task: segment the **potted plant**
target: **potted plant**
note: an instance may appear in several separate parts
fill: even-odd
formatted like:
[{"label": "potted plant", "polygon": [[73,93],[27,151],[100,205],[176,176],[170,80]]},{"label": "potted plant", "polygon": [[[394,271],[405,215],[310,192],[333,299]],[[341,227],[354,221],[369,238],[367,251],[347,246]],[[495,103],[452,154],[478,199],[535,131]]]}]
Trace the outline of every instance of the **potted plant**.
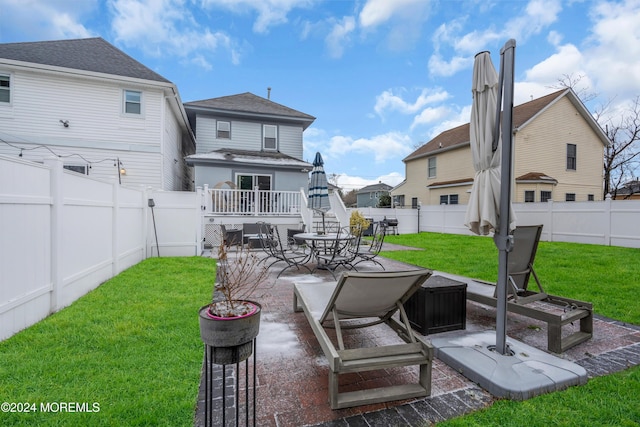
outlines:
[{"label": "potted plant", "polygon": [[219,364],[235,363],[246,359],[253,353],[253,341],[259,331],[261,308],[260,304],[249,299],[268,274],[268,269],[264,264],[260,264],[256,254],[245,248],[241,247],[233,251],[230,256],[229,249],[225,244],[221,244],[218,251],[214,296],[212,302],[200,308],[199,312],[200,330],[201,337],[204,343],[212,348],[212,358],[214,363]]}]

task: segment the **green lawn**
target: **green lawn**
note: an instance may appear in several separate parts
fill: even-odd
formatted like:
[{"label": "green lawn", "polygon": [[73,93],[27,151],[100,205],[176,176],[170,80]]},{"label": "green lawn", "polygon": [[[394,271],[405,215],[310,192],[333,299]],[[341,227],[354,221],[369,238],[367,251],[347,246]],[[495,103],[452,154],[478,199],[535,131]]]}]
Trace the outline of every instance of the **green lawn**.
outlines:
[{"label": "green lawn", "polygon": [[[534,266],[546,292],[593,302],[596,313],[626,322],[640,324],[640,249],[553,242],[540,242]],[[444,426],[576,426],[640,426],[640,366],[622,372],[590,380],[587,385],[544,395],[521,402],[506,400],[500,400],[490,407],[472,414],[437,424]],[[491,238],[433,233],[416,234],[386,237],[385,241],[424,249],[420,251],[412,250],[383,252],[385,257],[436,270],[492,281],[496,281],[498,252]]]},{"label": "green lawn", "polygon": [[[216,262],[207,258],[151,258],[127,270],[56,314],[0,343],[0,402],[43,403],[75,402],[99,405],[99,413],[0,413],[0,425],[49,426],[192,426],[202,363],[202,346],[199,336],[197,309],[210,299]],[[625,322],[640,323],[640,303],[638,281],[640,274],[640,250],[586,245],[541,242],[535,265],[538,273],[549,292],[594,302],[596,312]],[[499,401],[490,408],[447,422],[442,425],[548,426],[619,425],[640,425],[640,368],[636,367],[620,373],[591,380],[587,385],[534,398],[523,402]],[[385,252],[386,257],[438,270],[495,281],[497,268],[497,252],[491,238],[422,233],[418,235],[388,236],[386,241],[421,248],[425,250]]]},{"label": "green lawn", "polygon": [[[540,242],[535,260],[534,267],[545,290],[549,293],[592,302],[596,313],[622,321],[640,325],[640,249],[557,242]],[[385,241],[424,249],[423,251],[391,251],[383,253],[385,257],[432,269],[495,282],[497,278],[498,261],[498,252],[492,239],[487,237],[455,235],[432,233],[420,233],[407,235],[387,236]]]},{"label": "green lawn", "polygon": [[192,257],[188,258],[151,258],[123,272],[61,311],[0,343],[0,402],[34,402],[39,412],[40,403],[77,402],[99,405],[99,412],[85,413],[0,413],[0,425],[51,426],[193,426],[203,353],[199,332],[197,309],[210,300],[216,261],[206,258]]}]

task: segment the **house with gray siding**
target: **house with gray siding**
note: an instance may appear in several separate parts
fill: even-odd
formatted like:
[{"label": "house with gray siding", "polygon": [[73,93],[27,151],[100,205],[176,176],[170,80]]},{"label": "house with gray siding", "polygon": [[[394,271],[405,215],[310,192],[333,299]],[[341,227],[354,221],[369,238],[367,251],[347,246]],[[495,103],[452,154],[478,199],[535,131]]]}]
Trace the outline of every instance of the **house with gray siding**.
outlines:
[{"label": "house with gray siding", "polygon": [[184,158],[195,152],[195,138],[188,123],[187,116],[177,88],[174,84],[101,38],[0,44],[0,153],[39,162],[54,155],[63,159],[65,168],[94,177],[120,180],[123,185],[145,186],[165,190],[193,190],[192,169],[186,166]]},{"label": "house with gray siding", "polygon": [[379,182],[379,183],[367,186],[357,191],[356,198],[357,196],[357,207],[378,207],[380,201],[380,197],[384,195],[389,195],[393,187],[385,183]]},{"label": "house with gray siding", "polygon": [[303,133],[314,121],[315,117],[247,92],[240,94],[189,102],[184,104],[190,123],[197,137],[196,153],[186,157],[187,163],[195,168],[195,185],[203,187],[207,185],[211,188],[234,188],[244,190],[297,191],[301,188],[306,188],[312,165],[303,160]]}]

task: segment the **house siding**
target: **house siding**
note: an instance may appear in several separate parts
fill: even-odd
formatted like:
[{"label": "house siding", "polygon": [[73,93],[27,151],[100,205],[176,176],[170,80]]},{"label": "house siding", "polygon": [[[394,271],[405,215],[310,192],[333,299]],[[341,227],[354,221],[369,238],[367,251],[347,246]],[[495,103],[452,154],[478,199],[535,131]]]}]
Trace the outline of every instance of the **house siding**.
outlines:
[{"label": "house siding", "polygon": [[[228,148],[256,151],[262,151],[262,124],[272,124],[278,126],[278,151],[285,154],[302,160],[302,127],[291,126],[269,122],[252,122],[240,120],[231,120],[227,118],[219,118],[203,115],[196,115],[196,125],[198,142],[196,152],[197,154],[206,153],[216,150]],[[217,139],[217,120],[228,121],[231,123],[231,139]]]},{"label": "house siding", "polygon": [[[540,201],[540,191],[551,191],[553,201],[565,201],[566,192],[576,194],[576,201],[586,201],[591,194],[596,201],[603,199],[603,180],[602,165],[604,150],[603,142],[567,97],[563,97],[543,111],[529,123],[516,133],[514,139],[514,178],[533,172],[542,173],[558,181],[557,185],[541,183],[515,183],[513,194],[513,202],[524,202],[525,190],[532,190],[536,192],[535,201]],[[423,157],[406,162],[406,182],[392,192],[392,196],[405,195],[405,206],[411,204],[411,198],[416,197],[424,204],[439,204],[441,195],[458,194],[459,204],[468,204],[470,185],[461,185],[432,188],[427,187],[432,184],[470,178],[474,178],[475,172],[472,163],[470,145],[463,145],[458,148],[434,154],[437,159],[436,178],[427,178],[428,157]],[[575,171],[566,169],[566,154],[567,144],[575,144],[577,148],[577,167]]]},{"label": "house siding", "polygon": [[164,127],[164,154],[163,158],[164,178],[164,188],[175,191],[182,190],[189,187],[185,187],[184,166],[184,155],[182,151],[182,133],[175,117],[171,112],[171,107],[165,102]]},{"label": "house siding", "polygon": [[[543,173],[557,180],[559,184],[552,189],[552,197],[554,201],[565,201],[565,193],[576,193],[576,201],[586,201],[589,194],[593,194],[595,200],[603,200],[603,174],[602,169],[604,149],[603,144],[593,130],[586,122],[567,98],[562,98],[541,114],[521,131],[516,134],[514,176],[518,177],[532,171]],[[577,166],[575,171],[566,169],[566,144],[577,144]],[[514,202],[524,202],[524,190],[516,193]],[[549,138],[549,129],[553,129],[553,138]]]},{"label": "house siding", "polygon": [[[0,64],[0,72],[11,73],[12,103],[0,108],[0,125],[5,139],[22,148],[31,148],[35,145],[46,145],[51,151],[44,148],[23,151],[23,158],[39,162],[54,154],[65,156],[65,164],[86,164],[86,159],[93,163],[89,174],[94,177],[117,178],[114,160],[119,158],[127,172],[121,179],[123,184],[143,185],[166,189],[181,189],[181,178],[173,178],[174,173],[179,175],[183,172],[168,164],[175,158],[181,160],[182,132],[173,111],[166,107],[163,88],[125,81],[113,81],[108,79],[43,71],[34,71]],[[138,117],[125,116],[122,111],[124,89],[142,91],[142,114]],[[0,144],[0,153],[17,156],[21,151],[6,144]],[[168,154],[163,165],[161,148],[163,143]],[[69,120],[69,127],[64,127],[59,120]],[[161,178],[163,167],[165,180]]]}]

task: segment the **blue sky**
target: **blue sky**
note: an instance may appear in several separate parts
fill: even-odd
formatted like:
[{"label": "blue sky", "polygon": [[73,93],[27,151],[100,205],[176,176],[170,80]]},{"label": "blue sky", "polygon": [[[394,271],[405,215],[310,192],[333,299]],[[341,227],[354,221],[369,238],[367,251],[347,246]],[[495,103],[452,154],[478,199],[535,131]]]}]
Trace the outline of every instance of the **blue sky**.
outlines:
[{"label": "blue sky", "polygon": [[515,99],[518,104],[554,91],[563,76],[581,77],[577,88],[599,95],[586,106],[592,111],[608,102],[611,112],[623,108],[640,93],[640,0],[618,1],[567,1],[545,0],[518,1],[340,0],[0,0],[0,39],[1,43],[92,37],[100,36],[176,84],[184,102],[248,92],[267,97],[267,87],[272,87],[270,99],[318,118],[305,133],[305,160],[312,161],[316,150],[323,154],[326,172],[335,175],[335,183],[347,190],[382,181],[394,186],[404,178],[404,157],[442,131],[469,121],[471,100],[470,85],[474,54],[489,49],[497,69],[500,49],[510,37],[517,41]]}]

